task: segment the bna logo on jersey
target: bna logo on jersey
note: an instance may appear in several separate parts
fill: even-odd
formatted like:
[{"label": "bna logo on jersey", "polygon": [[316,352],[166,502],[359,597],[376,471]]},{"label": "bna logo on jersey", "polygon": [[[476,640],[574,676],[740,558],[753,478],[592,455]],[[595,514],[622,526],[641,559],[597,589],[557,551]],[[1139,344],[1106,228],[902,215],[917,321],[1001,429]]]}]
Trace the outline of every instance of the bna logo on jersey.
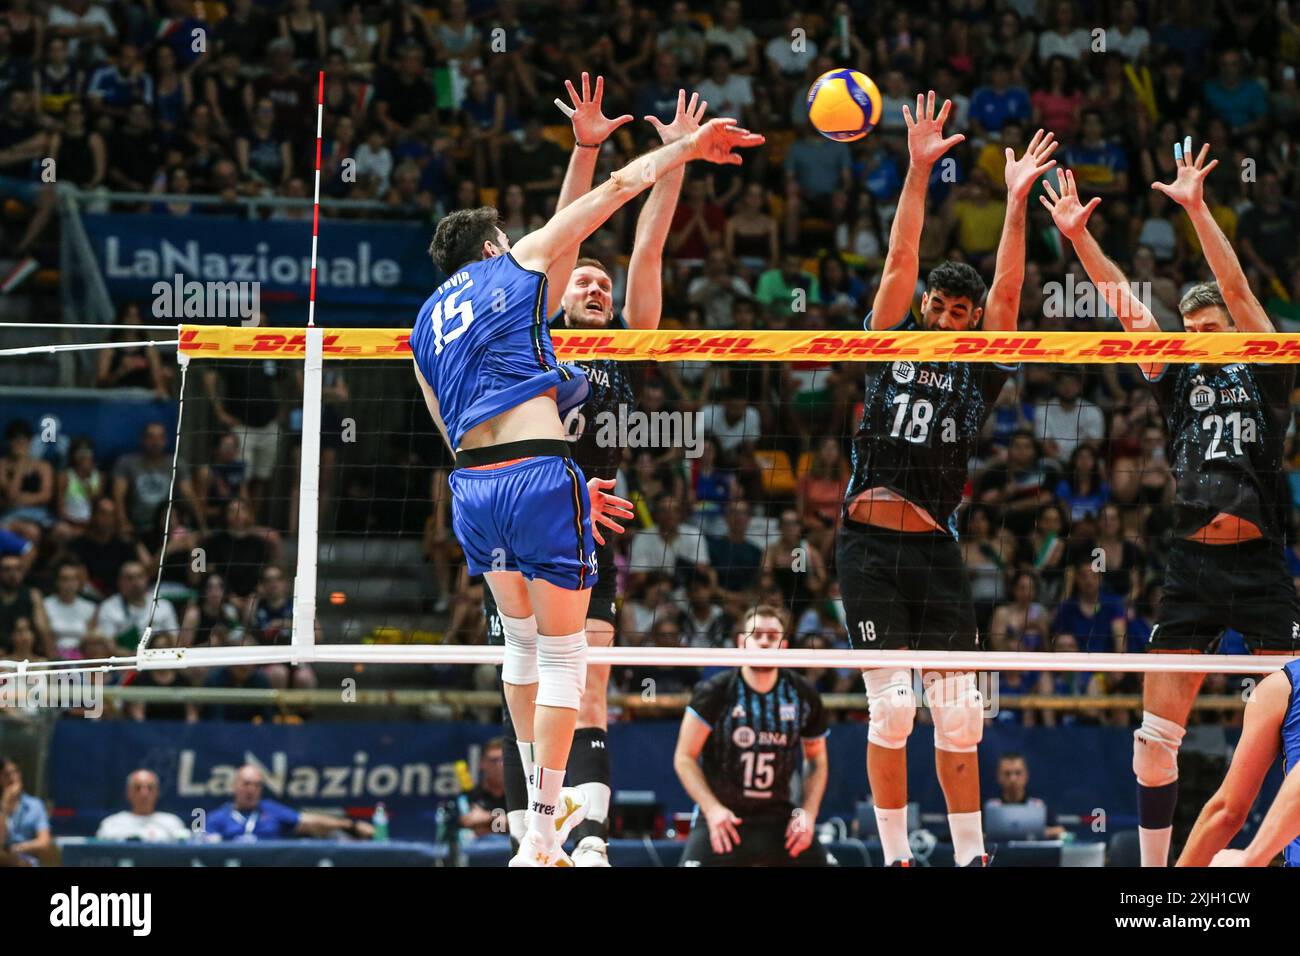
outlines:
[{"label": "bna logo on jersey", "polygon": [[904,361],[894,363],[893,368],[893,376],[896,381],[902,384],[907,384],[913,381],[916,375],[916,368],[913,362]]},{"label": "bna logo on jersey", "polygon": [[740,726],[735,729],[732,736],[732,740],[735,745],[740,748],[745,749],[752,747],[756,739],[756,735],[754,729],[748,726]]},{"label": "bna logo on jersey", "polygon": [[1212,407],[1215,402],[1215,394],[1213,388],[1207,385],[1197,385],[1191,390],[1189,401],[1192,409],[1198,411],[1203,411]]}]

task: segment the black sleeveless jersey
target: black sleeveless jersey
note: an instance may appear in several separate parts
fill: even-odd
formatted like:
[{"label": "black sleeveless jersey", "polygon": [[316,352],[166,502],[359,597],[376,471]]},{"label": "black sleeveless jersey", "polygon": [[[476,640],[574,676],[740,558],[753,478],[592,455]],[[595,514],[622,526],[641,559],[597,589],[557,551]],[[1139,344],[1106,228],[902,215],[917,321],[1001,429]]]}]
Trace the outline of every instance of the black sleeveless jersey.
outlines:
[{"label": "black sleeveless jersey", "polygon": [[1196,532],[1221,512],[1251,521],[1272,541],[1285,542],[1290,493],[1283,465],[1283,444],[1291,417],[1290,394],[1296,383],[1295,365],[1234,364],[1226,365],[1179,364],[1167,366],[1161,376],[1150,383],[1167,420],[1170,437],[1170,463],[1176,484],[1175,507],[1175,533],[1181,537]]},{"label": "black sleeveless jersey", "polygon": [[740,669],[730,669],[696,684],[688,710],[712,728],[701,753],[701,766],[707,782],[719,801],[744,821],[788,819],[795,806],[791,798],[791,780],[803,765],[803,742],[824,736],[828,731],[827,716],[819,693],[803,676],[793,671],[781,670],[776,685],[763,695],[744,682]]},{"label": "black sleeveless jersey", "polygon": [[[567,439],[573,444],[573,456],[586,478],[614,479],[622,458],[623,446],[616,439],[619,434],[619,422],[635,409],[635,396],[630,377],[630,363],[604,359],[571,363],[586,372],[589,385],[588,397],[584,403],[570,411],[564,421]],[[562,310],[551,319],[550,326],[554,329],[570,329]],[[626,324],[617,312],[608,326],[613,329],[627,329]]]},{"label": "black sleeveless jersey", "polygon": [[[955,535],[956,515],[967,480],[969,463],[978,446],[982,425],[1015,367],[981,363],[896,361],[888,364],[871,363],[867,373],[863,417],[852,443],[852,474],[845,498],[844,514],[847,518],[849,505],[862,493],[874,487],[888,488],[917,506]],[[911,318],[898,328],[911,327]]]}]

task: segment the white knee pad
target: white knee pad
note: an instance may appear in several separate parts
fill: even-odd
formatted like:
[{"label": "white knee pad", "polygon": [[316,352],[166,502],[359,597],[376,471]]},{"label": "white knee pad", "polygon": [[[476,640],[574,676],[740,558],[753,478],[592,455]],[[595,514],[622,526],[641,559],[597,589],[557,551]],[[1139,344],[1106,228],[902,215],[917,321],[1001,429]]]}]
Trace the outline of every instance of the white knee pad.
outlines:
[{"label": "white knee pad", "polygon": [[585,687],[587,650],[585,630],[566,636],[539,636],[537,646],[538,684],[536,704],[577,710]]},{"label": "white knee pad", "polygon": [[863,674],[868,697],[869,719],[869,742],[888,749],[900,749],[904,747],[913,727],[917,706],[910,670],[883,670],[868,670]]},{"label": "white knee pad", "polygon": [[947,676],[934,681],[926,688],[925,697],[933,719],[935,748],[943,751],[963,753],[976,751],[983,734],[983,696],[977,688],[973,672]]},{"label": "white knee pad", "polygon": [[1139,784],[1149,787],[1159,787],[1174,783],[1178,778],[1177,754],[1186,731],[1183,727],[1172,721],[1144,711],[1142,724],[1134,733],[1133,769]]},{"label": "white knee pad", "polygon": [[504,635],[504,654],[502,677],[504,684],[525,685],[537,683],[539,679],[537,656],[538,628],[535,616],[524,618],[512,618],[498,612]]}]

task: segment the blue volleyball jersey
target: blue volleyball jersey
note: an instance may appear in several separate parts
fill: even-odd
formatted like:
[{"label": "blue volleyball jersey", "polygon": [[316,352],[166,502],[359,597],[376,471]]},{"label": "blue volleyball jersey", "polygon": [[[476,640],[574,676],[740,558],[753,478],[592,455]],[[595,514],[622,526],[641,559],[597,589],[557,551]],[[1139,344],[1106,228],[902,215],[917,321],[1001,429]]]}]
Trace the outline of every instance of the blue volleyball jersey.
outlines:
[{"label": "blue volleyball jersey", "polygon": [[[1284,760],[1284,773],[1299,772],[1300,762],[1300,661],[1290,661],[1283,669],[1290,682],[1291,694],[1281,729],[1281,747]],[[1289,867],[1300,867],[1300,837],[1284,847],[1284,864]]]},{"label": "blue volleyball jersey", "polygon": [[547,295],[547,279],[543,273],[525,269],[508,253],[462,266],[433,292],[420,310],[409,340],[417,366],[435,395],[454,450],[466,431],[554,387],[561,417],[585,400],[589,385],[581,368],[557,364],[544,313]]}]

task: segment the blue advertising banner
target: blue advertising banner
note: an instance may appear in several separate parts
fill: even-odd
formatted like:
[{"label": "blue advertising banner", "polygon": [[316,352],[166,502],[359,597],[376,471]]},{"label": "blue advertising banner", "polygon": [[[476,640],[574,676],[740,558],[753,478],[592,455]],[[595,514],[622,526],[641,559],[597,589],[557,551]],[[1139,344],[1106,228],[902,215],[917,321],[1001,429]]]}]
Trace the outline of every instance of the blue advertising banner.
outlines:
[{"label": "blue advertising banner", "polygon": [[[154,769],[161,781],[160,809],[179,815],[189,826],[198,810],[210,811],[228,800],[236,769],[247,760],[263,767],[267,778],[266,795],[299,809],[370,810],[378,801],[387,804],[394,839],[432,840],[436,833],[436,808],[462,792],[455,765],[463,759],[476,779],[481,745],[499,732],[497,726],[473,723],[364,723],[322,722],[298,725],[67,720],[58,723],[50,752],[49,781],[57,836],[91,836],[103,818],[124,808],[126,775],[138,768]],[[1131,767],[1131,729],[1089,726],[1030,728],[990,722],[980,749],[981,778],[986,798],[996,792],[995,771],[998,754],[1012,750],[1025,754],[1031,773],[1030,792],[1045,799],[1060,813],[1087,814],[1102,808],[1115,827],[1132,819],[1135,801]],[[678,727],[677,721],[645,721],[611,725],[610,746],[615,791],[652,791],[669,812],[688,811],[691,805],[670,765]],[[850,817],[868,791],[864,764],[866,725],[855,722],[834,725],[828,741],[831,773],[822,816]],[[942,812],[944,804],[934,770],[931,729],[919,725],[908,746],[912,796],[925,811]]]},{"label": "blue advertising banner", "polygon": [[[298,324],[303,324],[310,286],[312,237],[311,220],[250,220],[195,213],[187,216],[112,214],[86,214],[82,220],[114,301],[139,300],[148,318],[157,282],[173,286],[180,275],[184,282],[258,284],[262,306],[273,313],[277,304],[298,303]],[[423,223],[326,219],[320,226],[317,269],[317,323],[379,326],[408,324],[436,284],[435,270],[427,252],[432,230]],[[200,321],[213,316],[158,315],[158,319]],[[168,291],[168,306],[174,309],[176,296]]]}]

